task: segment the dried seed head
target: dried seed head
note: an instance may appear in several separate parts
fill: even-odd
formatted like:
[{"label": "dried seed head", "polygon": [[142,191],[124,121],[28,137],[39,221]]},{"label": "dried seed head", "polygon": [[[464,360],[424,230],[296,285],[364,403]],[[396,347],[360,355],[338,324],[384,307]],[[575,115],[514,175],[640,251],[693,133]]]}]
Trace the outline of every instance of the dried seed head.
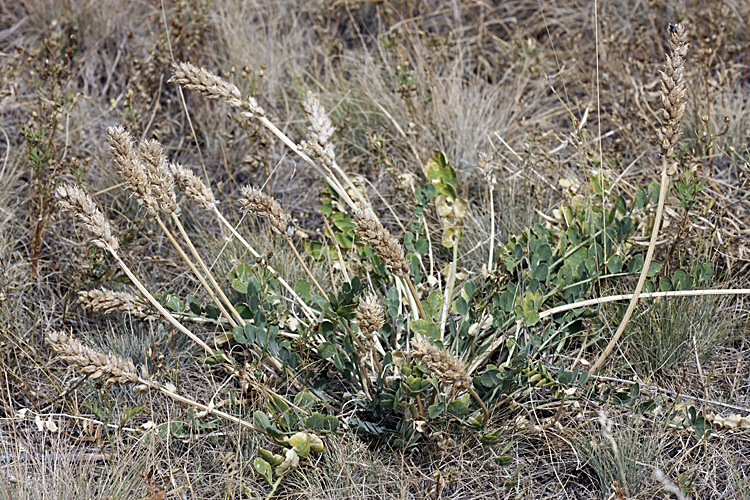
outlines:
[{"label": "dried seed head", "polygon": [[384,325],[383,310],[374,295],[370,295],[361,299],[356,314],[359,328],[364,338],[368,345],[372,343],[372,338],[380,329]]},{"label": "dried seed head", "polygon": [[241,198],[240,196],[241,209],[246,213],[250,213],[256,216],[267,218],[272,229],[279,234],[286,234],[290,226],[289,218],[275,199],[269,196],[252,186],[245,186],[241,188]]},{"label": "dried seed head", "polygon": [[314,140],[312,141],[302,141],[298,146],[299,149],[310,156],[317,159],[330,170],[336,169],[337,165],[335,159],[335,153],[333,149],[333,145],[330,143],[321,144],[320,142]]},{"label": "dried seed head", "polygon": [[169,169],[168,162],[162,146],[158,141],[152,139],[147,141],[140,141],[138,148],[146,176],[148,180],[152,194],[156,199],[161,210],[169,214],[179,214],[180,210],[176,202],[175,187],[175,183],[172,174]]},{"label": "dried seed head", "polygon": [[404,250],[400,244],[382,224],[372,210],[368,209],[354,211],[355,234],[373,248],[395,276],[405,278],[409,276],[408,266],[404,256]]},{"label": "dried seed head", "polygon": [[445,383],[451,385],[460,390],[468,390],[471,386],[471,379],[466,371],[465,365],[458,359],[446,351],[432,344],[426,339],[417,333],[413,339],[411,355],[425,364],[430,371]]},{"label": "dried seed head", "polygon": [[71,185],[64,185],[57,188],[55,193],[59,204],[62,209],[70,213],[76,218],[81,221],[88,230],[93,234],[95,238],[92,242],[97,246],[115,252],[119,247],[118,241],[114,236],[109,222],[102,212],[100,211],[91,198],[84,190],[77,186]]},{"label": "dried seed head", "polygon": [[154,319],[155,315],[144,312],[146,305],[135,296],[126,292],[114,291],[103,288],[86,291],[79,291],[79,303],[85,309],[101,312],[107,314],[111,314],[115,312],[123,312],[129,314],[138,319]]},{"label": "dried seed head", "polygon": [[176,83],[185,88],[195,91],[209,99],[220,100],[237,109],[247,116],[261,117],[265,116],[265,112],[253,97],[243,98],[238,87],[215,75],[206,69],[197,67],[187,62],[172,65],[172,78],[168,81]]},{"label": "dried seed head", "polygon": [[152,191],[151,185],[142,162],[135,147],[132,137],[122,126],[108,128],[108,138],[110,146],[110,152],[117,167],[118,172],[123,178],[128,188],[140,204],[144,206],[150,215],[155,216],[159,210],[159,204]]},{"label": "dried seed head", "polygon": [[663,125],[657,132],[660,144],[660,152],[662,156],[667,157],[671,156],[681,137],[683,120],[687,101],[687,91],[684,76],[684,59],[687,53],[688,46],[686,29],[682,24],[670,25],[670,38],[669,43],[671,51],[666,57],[667,61],[663,71],[660,71],[661,79],[661,89],[660,94],[662,105]]},{"label": "dried seed head", "polygon": [[109,385],[114,384],[137,383],[142,382],[131,359],[126,360],[116,355],[106,355],[84,345],[72,336],[62,332],[51,332],[46,335],[47,341],[52,349],[59,354],[61,359],[76,366],[80,372],[94,379],[100,379]]},{"label": "dried seed head", "polygon": [[210,188],[189,169],[178,164],[172,163],[170,167],[176,186],[189,198],[198,203],[206,210],[213,210],[217,203]]},{"label": "dried seed head", "polygon": [[325,147],[335,130],[325,110],[320,103],[317,97],[312,92],[308,91],[306,99],[303,104],[304,111],[310,123],[308,130],[312,139]]}]

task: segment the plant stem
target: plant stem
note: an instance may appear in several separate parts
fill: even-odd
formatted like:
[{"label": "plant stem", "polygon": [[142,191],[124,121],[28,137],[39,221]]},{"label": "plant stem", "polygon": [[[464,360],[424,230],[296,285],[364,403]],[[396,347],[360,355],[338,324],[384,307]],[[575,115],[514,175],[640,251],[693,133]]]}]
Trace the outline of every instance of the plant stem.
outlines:
[{"label": "plant stem", "polygon": [[488,421],[489,417],[489,412],[486,406],[480,397],[476,393],[472,387],[468,387],[468,391],[472,396],[476,400],[480,406],[483,412],[483,419],[480,427],[484,427]]},{"label": "plant stem", "polygon": [[[149,302],[165,319],[202,348],[211,356],[217,355],[204,341],[199,338],[178,321],[168,310],[161,305],[137,278],[119,256],[112,248],[107,248],[125,274]],[[222,355],[226,360],[226,355]]]},{"label": "plant stem", "polygon": [[244,326],[245,322],[218,284],[210,271],[201,257],[181,223],[177,214],[172,213],[172,217],[188,247],[213,287],[225,304],[234,315],[239,325]]},{"label": "plant stem", "polygon": [[666,195],[669,188],[670,182],[668,174],[668,163],[666,157],[662,162],[662,168],[660,190],[656,214],[650,242],[644,262],[640,277],[635,289],[627,310],[617,330],[607,346],[592,367],[591,372],[595,372],[600,368],[615,346],[615,345],[624,331],[636,307],[642,289],[645,283],[653,256],[655,248],[664,207]]},{"label": "plant stem", "polygon": [[440,323],[440,341],[444,342],[444,332],[452,296],[455,280],[458,249],[458,241],[454,241],[453,246],[453,256],[449,271],[448,286],[445,293]]},{"label": "plant stem", "polygon": [[420,301],[414,284],[410,277],[407,276],[404,280],[406,283],[417,307],[418,311],[420,315],[423,320],[427,320],[427,316]]},{"label": "plant stem", "polygon": [[330,302],[328,297],[326,293],[311,272],[301,256],[293,242],[289,236],[285,236],[286,241],[306,273],[310,278],[313,283],[320,292],[322,296],[326,301]]},{"label": "plant stem", "polygon": [[177,401],[199,409],[205,412],[210,413],[249,429],[256,432],[260,433],[272,438],[266,431],[244,420],[227,413],[178,394],[169,390],[160,384],[139,378],[139,382],[153,389],[159,390],[160,392]]},{"label": "plant stem", "polygon": [[[219,221],[227,227],[235,238],[255,257],[260,257],[260,255],[236,230],[224,217],[218,209],[217,207],[214,207],[214,213],[217,217]],[[319,313],[308,306],[287,282],[282,277],[278,277],[279,281],[284,287],[301,306],[304,313],[310,321],[314,321]],[[266,267],[273,275],[278,274],[270,265],[266,265]]]},{"label": "plant stem", "polygon": [[225,308],[212,289],[187,255],[158,215],[156,215],[155,218],[158,224],[169,240],[180,255],[191,271],[198,279],[211,298],[224,316],[229,322],[232,327],[238,326],[231,315]]}]

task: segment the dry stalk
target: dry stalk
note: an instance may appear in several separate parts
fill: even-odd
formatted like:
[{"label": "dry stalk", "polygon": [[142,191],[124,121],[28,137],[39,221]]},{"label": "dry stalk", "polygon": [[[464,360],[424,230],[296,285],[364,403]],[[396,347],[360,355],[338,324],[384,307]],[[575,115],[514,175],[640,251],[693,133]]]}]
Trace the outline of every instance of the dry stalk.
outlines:
[{"label": "dry stalk", "polygon": [[[172,77],[170,81],[178,84],[185,88],[195,91],[210,99],[222,100],[230,106],[240,111],[244,118],[256,118],[288,147],[297,154],[317,172],[353,210],[356,206],[346,191],[330,169],[324,170],[319,166],[286,135],[267,118],[264,111],[252,97],[243,98],[238,88],[203,68],[199,68],[189,63],[172,64]],[[351,183],[343,172],[339,172],[347,179],[348,183]]]},{"label": "dry stalk", "polygon": [[686,102],[686,90],[683,76],[684,70],[684,58],[687,52],[687,38],[686,29],[680,24],[670,26],[670,44],[672,51],[667,57],[667,62],[665,70],[662,74],[662,98],[663,112],[666,118],[665,125],[659,133],[659,137],[661,141],[662,165],[659,196],[651,238],[639,279],[628,307],[622,320],[612,339],[592,367],[591,371],[595,372],[600,368],[611,352],[624,331],[637,305],[638,300],[646,280],[655,249],[666,197],[670,184],[669,174],[677,168],[670,169],[668,162],[680,137]]},{"label": "dry stalk", "polygon": [[[211,272],[208,268],[198,252],[180,221],[177,214],[172,213],[172,218],[193,256],[197,261],[221,300],[232,313],[240,326],[244,326],[245,322],[226,295],[223,290],[219,285]],[[212,296],[222,312],[226,313],[220,302]],[[233,321],[229,319],[230,325]]]},{"label": "dry stalk", "polygon": [[106,218],[98,208],[88,194],[78,187],[70,185],[59,186],[56,191],[56,195],[61,208],[83,222],[86,227],[95,235],[93,242],[109,252],[123,271],[140,292],[161,315],[174,326],[201,347],[211,356],[215,355],[212,349],[202,340],[183,325],[167,310],[161,305],[145,287],[120,257],[116,250],[120,247],[112,234],[110,225]]},{"label": "dry stalk", "polygon": [[51,332],[46,335],[50,347],[59,355],[61,359],[73,365],[82,373],[96,380],[101,380],[108,385],[117,384],[137,384],[136,391],[143,391],[156,390],[180,402],[196,408],[206,413],[210,413],[254,431],[267,435],[265,431],[246,421],[215,408],[212,403],[206,405],[176,393],[174,389],[168,385],[163,385],[149,378],[147,374],[140,377],[132,360],[113,355],[106,355],[94,349],[84,345],[72,336],[62,332]]},{"label": "dry stalk", "polygon": [[[159,203],[161,210],[171,216],[193,257],[210,283],[210,287],[173,237],[170,240],[193,272],[207,291],[221,312],[233,326],[239,325],[244,326],[245,322],[228,299],[201,257],[181,223],[178,216],[180,211],[176,201],[175,186],[175,179],[161,145],[158,141],[150,140],[139,143],[139,151],[144,163],[147,176],[151,185],[151,189]],[[180,177],[192,188],[198,188],[193,179],[187,179],[187,174]],[[206,197],[205,190],[197,194],[202,198]],[[162,228],[168,236],[171,236],[160,221]],[[182,173],[179,168],[174,168],[178,173]],[[232,314],[236,320],[232,320]]]},{"label": "dry stalk", "polygon": [[[257,259],[260,255],[236,230],[223,216],[218,209],[217,202],[210,188],[189,169],[177,164],[171,164],[170,168],[173,174],[177,186],[186,196],[199,204],[205,209],[213,213],[222,224],[229,229],[233,236]],[[318,315],[298,295],[294,290],[283,278],[279,278],[280,282],[301,306],[308,319],[313,319]],[[275,270],[266,264],[267,269],[273,274],[277,274]]]},{"label": "dry stalk", "polygon": [[[180,211],[176,201],[174,180],[161,144],[154,140],[140,142],[136,151],[133,139],[123,127],[111,127],[108,132],[113,158],[129,189],[154,218],[171,243],[214,302],[222,314],[233,327],[244,323],[215,280],[196,250],[177,217]],[[188,256],[158,215],[160,211],[167,213],[175,220],[191,252],[208,278],[210,284]],[[238,318],[239,323],[234,319]]]}]

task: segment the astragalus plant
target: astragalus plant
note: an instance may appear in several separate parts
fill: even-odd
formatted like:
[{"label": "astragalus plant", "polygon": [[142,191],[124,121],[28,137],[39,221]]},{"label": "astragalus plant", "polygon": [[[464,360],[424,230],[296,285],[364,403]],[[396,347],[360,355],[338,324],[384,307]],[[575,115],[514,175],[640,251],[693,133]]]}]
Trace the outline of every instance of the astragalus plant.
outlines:
[{"label": "astragalus plant", "polygon": [[[556,409],[540,429],[556,424],[568,399],[588,397],[608,402],[617,395],[600,386],[592,387],[582,357],[597,356],[597,343],[588,338],[587,325],[600,326],[595,306],[609,301],[631,299],[631,310],[640,296],[677,293],[662,287],[661,265],[653,259],[654,246],[685,110],[685,86],[682,67],[686,51],[686,31],[680,24],[671,30],[672,53],[662,77],[663,128],[658,131],[663,175],[660,188],[640,189],[633,200],[608,195],[609,181],[604,174],[589,181],[601,204],[577,201],[565,204],[547,226],[536,224],[497,246],[490,237],[486,274],[457,286],[459,250],[470,207],[462,195],[458,174],[443,153],[437,152],[424,165],[425,182],[414,190],[414,216],[402,237],[385,226],[365,191],[342,167],[332,142],[334,126],[316,96],[309,92],[301,106],[309,119],[308,138],[296,142],[275,125],[257,101],[212,72],[185,62],[173,65],[171,83],[233,109],[244,120],[260,122],[321,178],[323,241],[300,240],[290,215],[263,186],[244,186],[239,194],[241,212],[265,221],[273,238],[282,238],[307,276],[292,285],[274,269],[274,255],[253,248],[221,211],[212,189],[188,168],[170,161],[158,141],[135,141],[123,127],[112,127],[108,134],[112,159],[130,192],[178,252],[205,292],[205,301],[191,298],[163,305],[121,257],[109,222],[82,187],[66,185],[56,190],[61,207],[82,222],[93,236],[93,243],[109,252],[141,296],[104,291],[81,291],[81,301],[87,308],[109,312],[120,309],[142,320],[164,319],[206,353],[205,361],[240,385],[258,387],[267,399],[266,411],[256,410],[252,422],[180,395],[125,359],[98,354],[67,333],[49,333],[50,346],[82,372],[110,383],[135,384],[139,390],[158,392],[261,433],[286,449],[283,454],[262,449],[254,467],[275,490],[280,478],[309,454],[324,450],[324,434],[345,429],[408,449],[451,422],[477,430],[483,445],[500,445],[503,419],[530,398],[542,399]],[[248,251],[248,263],[237,264],[226,278],[232,286],[225,289],[196,248],[180,220],[185,199],[211,214]],[[595,292],[635,274],[640,276],[634,295],[594,298]],[[637,230],[650,226],[650,210],[657,205],[651,244],[645,255],[629,242]],[[695,283],[706,283],[714,271],[709,263],[694,263]],[[323,287],[310,265],[328,266],[330,287]],[[440,222],[440,236],[430,232],[424,215],[433,211]],[[633,311],[628,309],[612,342],[619,337]],[[447,264],[445,274],[428,272],[439,265],[438,256]],[[611,346],[597,357],[596,369],[607,359]],[[508,463],[504,447],[497,455],[498,463]],[[493,160],[483,155],[480,162],[490,171]]]}]

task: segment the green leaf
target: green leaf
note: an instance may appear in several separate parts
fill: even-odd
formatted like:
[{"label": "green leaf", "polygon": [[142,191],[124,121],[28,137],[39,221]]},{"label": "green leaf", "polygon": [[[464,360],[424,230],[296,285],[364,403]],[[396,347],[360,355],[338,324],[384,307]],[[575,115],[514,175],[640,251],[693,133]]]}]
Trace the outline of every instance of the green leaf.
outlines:
[{"label": "green leaf", "polygon": [[212,304],[207,304],[205,308],[206,316],[211,319],[217,319],[220,317],[221,313],[219,309],[215,306]]},{"label": "green leaf", "polygon": [[524,322],[526,326],[533,326],[539,321],[540,317],[539,313],[536,311],[527,311],[524,315]]},{"label": "green leaf", "polygon": [[268,344],[269,337],[268,332],[265,328],[255,328],[255,340],[258,345],[265,348]]},{"label": "green leaf", "polygon": [[436,150],[433,156],[424,167],[424,172],[426,177],[432,184],[438,193],[451,195],[455,197],[457,190],[457,177],[454,169],[448,163],[444,154]]},{"label": "green leaf", "polygon": [[674,275],[674,290],[688,290],[692,288],[692,279],[688,273],[683,269],[678,269]]},{"label": "green leaf", "polygon": [[607,268],[611,274],[619,273],[621,271],[623,262],[622,263],[622,259],[619,255],[615,254],[609,258],[607,264]]},{"label": "green leaf", "polygon": [[418,254],[422,255],[426,254],[429,250],[429,240],[425,237],[421,237],[414,242],[414,251]]},{"label": "green leaf", "polygon": [[261,458],[268,462],[271,466],[277,466],[284,462],[284,457],[278,454],[274,454],[269,451],[259,447],[259,453],[261,456]]},{"label": "green leaf", "polygon": [[663,276],[659,278],[659,289],[663,292],[668,292],[673,290],[673,285],[672,281],[669,277]]},{"label": "green leaf", "polygon": [[139,406],[126,407],[121,420],[121,426],[123,426],[134,417],[143,411],[146,405],[137,405]]},{"label": "green leaf", "polygon": [[651,261],[648,272],[647,273],[647,277],[652,277],[661,270],[662,266],[660,262],[656,261]]},{"label": "green leaf", "polygon": [[239,279],[234,279],[232,282],[232,287],[237,291],[240,293],[245,294],[248,292],[248,283]]},{"label": "green leaf", "polygon": [[328,415],[324,417],[323,430],[328,431],[334,432],[338,429],[340,425],[340,421],[336,416]]},{"label": "green leaf", "polygon": [[339,245],[344,249],[352,249],[354,240],[353,235],[351,235],[346,233],[336,232],[334,236]]},{"label": "green leaf", "polygon": [[627,212],[627,205],[625,200],[622,196],[618,196],[615,201],[615,207],[619,213],[623,214],[624,216]]},{"label": "green leaf", "polygon": [[315,430],[321,429],[324,424],[324,415],[317,412],[315,412],[305,419],[305,426],[310,429]]},{"label": "green leaf", "polygon": [[644,259],[642,254],[638,254],[629,261],[628,266],[628,271],[631,273],[636,273],[640,272],[643,266]]},{"label": "green leaf", "polygon": [[271,426],[270,421],[267,415],[262,411],[256,410],[253,415],[255,423],[260,427],[265,430],[267,430]]},{"label": "green leaf", "polygon": [[514,460],[513,457],[507,456],[499,456],[494,459],[497,464],[501,466],[506,466],[512,464]]},{"label": "green leaf", "polygon": [[254,460],[254,468],[256,472],[260,475],[265,478],[269,485],[273,485],[273,471],[271,465],[267,461],[259,457]]},{"label": "green leaf", "polygon": [[500,440],[498,435],[497,435],[493,433],[491,434],[487,434],[480,436],[479,440],[483,445],[488,446],[492,446],[498,444]]},{"label": "green leaf", "polygon": [[647,202],[647,196],[646,191],[642,188],[638,188],[636,194],[635,202],[635,206],[639,209],[643,209],[645,206]]},{"label": "green leaf", "polygon": [[659,195],[660,191],[660,185],[658,182],[654,181],[649,186],[649,191],[650,201],[655,204],[658,202]]},{"label": "green leaf", "polygon": [[329,342],[322,342],[318,347],[317,351],[319,356],[323,359],[329,359],[336,355],[336,349],[334,345]]},{"label": "green leaf", "polygon": [[447,405],[447,412],[455,416],[460,418],[468,414],[468,406],[463,400],[459,399],[454,401],[453,401]]},{"label": "green leaf", "polygon": [[309,433],[303,432],[298,432],[292,436],[289,440],[289,444],[295,451],[300,458],[303,458],[308,456],[310,452],[311,441],[311,437]]},{"label": "green leaf", "polygon": [[545,261],[549,260],[552,256],[552,250],[549,244],[542,244],[536,251],[534,257],[541,261]]},{"label": "green leaf", "polygon": [[244,342],[240,340],[235,337],[236,340],[242,344],[247,344],[255,342],[257,328],[253,325],[249,323],[246,323],[243,329],[243,336]]},{"label": "green leaf", "polygon": [[468,305],[466,301],[463,297],[459,297],[453,304],[455,311],[462,316],[466,316],[468,312]]},{"label": "green leaf", "polygon": [[322,257],[324,248],[323,244],[320,242],[307,240],[303,242],[303,247],[307,255],[316,260],[318,260]]},{"label": "green leaf", "polygon": [[422,334],[422,335],[430,338],[435,339],[439,337],[439,329],[437,325],[431,321],[419,320],[413,320],[411,323],[411,327],[413,331]]},{"label": "green leaf", "polygon": [[545,281],[547,278],[549,272],[549,268],[547,264],[541,263],[533,269],[533,273],[534,277],[540,281]]},{"label": "green leaf", "polygon": [[300,297],[303,301],[308,302],[312,301],[311,288],[311,284],[304,280],[298,280],[294,286],[294,290]]},{"label": "green leaf", "polygon": [[431,419],[435,419],[444,413],[446,408],[444,402],[440,402],[432,405],[428,407],[428,414]]}]

